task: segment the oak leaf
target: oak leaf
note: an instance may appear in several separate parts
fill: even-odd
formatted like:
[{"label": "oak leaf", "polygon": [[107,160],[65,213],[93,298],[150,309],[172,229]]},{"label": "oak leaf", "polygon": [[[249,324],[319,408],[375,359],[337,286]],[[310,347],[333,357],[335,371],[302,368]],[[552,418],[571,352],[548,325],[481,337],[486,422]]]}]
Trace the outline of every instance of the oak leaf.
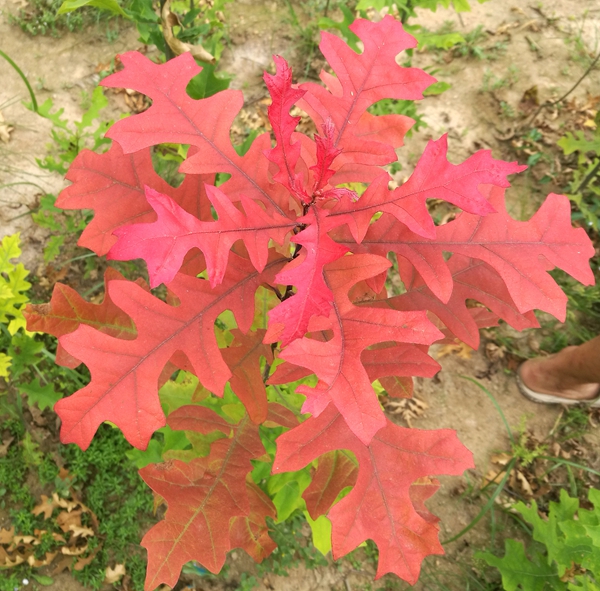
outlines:
[{"label": "oak leaf", "polygon": [[438,529],[433,519],[423,517],[421,499],[428,497],[413,490],[418,510],[412,505],[411,486],[421,478],[437,474],[461,474],[465,470],[474,466],[471,453],[459,442],[454,431],[446,430],[425,431],[400,427],[388,421],[385,426],[374,435],[369,445],[364,445],[354,434],[332,403],[317,417],[312,417],[297,427],[280,436],[273,468],[274,473],[300,469],[321,455],[334,450],[345,449],[353,452],[358,462],[359,470],[356,482],[351,492],[336,504],[327,514],[332,523],[332,547],[335,560],[346,554],[368,539],[372,539],[379,547],[378,578],[387,572],[392,572],[412,584],[416,583],[422,561],[427,555],[444,553],[438,538]]}]

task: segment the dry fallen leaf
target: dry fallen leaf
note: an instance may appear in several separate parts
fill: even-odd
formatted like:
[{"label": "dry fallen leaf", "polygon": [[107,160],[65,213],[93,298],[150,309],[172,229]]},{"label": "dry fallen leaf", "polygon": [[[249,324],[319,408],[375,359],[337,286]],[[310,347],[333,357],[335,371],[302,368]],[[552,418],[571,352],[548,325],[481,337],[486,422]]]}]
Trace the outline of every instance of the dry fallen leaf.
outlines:
[{"label": "dry fallen leaf", "polygon": [[385,409],[388,413],[398,416],[404,420],[411,429],[412,427],[412,420],[416,419],[422,416],[428,407],[427,403],[415,397],[408,399],[390,400],[383,404]]},{"label": "dry fallen leaf", "polygon": [[13,527],[10,529],[0,529],[0,544],[8,544],[12,543],[14,536],[15,528]]},{"label": "dry fallen leaf", "polygon": [[90,528],[86,527],[82,527],[74,525],[70,525],[69,528],[73,533],[73,537],[87,537],[94,536],[95,532]]},{"label": "dry fallen leaf", "polygon": [[112,584],[118,582],[126,573],[125,564],[117,564],[113,570],[110,566],[106,568],[105,575],[104,584]]},{"label": "dry fallen leaf", "polygon": [[54,498],[50,499],[45,495],[41,495],[41,502],[32,509],[32,514],[36,516],[43,513],[45,520],[50,518],[52,514],[53,510],[59,506],[55,501]]},{"label": "dry fallen leaf", "polygon": [[473,352],[473,350],[470,346],[460,340],[457,344],[447,344],[440,347],[437,354],[438,359],[448,355],[455,354],[462,359],[470,359]]},{"label": "dry fallen leaf", "polygon": [[6,439],[2,440],[2,442],[0,445],[0,458],[1,458],[5,457],[8,451],[10,444],[14,441],[14,437],[9,437]]},{"label": "dry fallen leaf", "polygon": [[86,566],[90,564],[94,559],[96,555],[99,551],[101,547],[99,546],[94,549],[88,557],[83,558],[79,558],[73,568],[74,570],[81,571]]},{"label": "dry fallen leaf", "polygon": [[27,561],[30,566],[37,568],[51,564],[54,559],[57,555],[57,551],[52,553],[49,552],[45,554],[44,559],[39,560],[35,558],[33,554],[28,557]]},{"label": "dry fallen leaf", "polygon": [[0,140],[7,144],[10,140],[10,134],[14,129],[14,127],[5,122],[5,119],[0,111]]},{"label": "dry fallen leaf", "polygon": [[71,548],[64,545],[61,549],[61,553],[67,556],[78,556],[83,554],[88,550],[88,546],[86,543],[84,546]]},{"label": "dry fallen leaf", "polygon": [[533,497],[533,492],[532,487],[526,477],[521,471],[516,471],[516,479],[522,494],[529,499]]},{"label": "dry fallen leaf", "polygon": [[69,531],[70,524],[81,525],[81,510],[73,510],[71,511],[61,511],[57,517],[56,521],[59,526],[65,533]]}]

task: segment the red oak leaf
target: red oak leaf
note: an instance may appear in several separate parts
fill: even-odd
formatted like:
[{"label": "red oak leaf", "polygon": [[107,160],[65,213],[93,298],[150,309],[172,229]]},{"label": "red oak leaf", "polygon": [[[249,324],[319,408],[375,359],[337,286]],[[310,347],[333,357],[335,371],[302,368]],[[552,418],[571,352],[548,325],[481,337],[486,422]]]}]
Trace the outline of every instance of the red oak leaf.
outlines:
[{"label": "red oak leaf", "polygon": [[[236,180],[243,179],[245,195],[251,199],[259,199],[283,216],[288,210],[287,197],[283,200],[281,192],[272,190],[272,185],[268,182],[265,168],[256,165],[257,155],[255,150],[251,150],[243,157],[238,155],[231,142],[230,129],[234,119],[243,105],[243,97],[240,91],[226,90],[205,99],[193,100],[185,90],[191,78],[201,72],[190,53],[185,53],[163,64],[156,64],[138,52],[129,52],[120,56],[124,69],[102,80],[103,86],[131,88],[152,98],[152,106],[144,112],[118,121],[108,131],[107,136],[119,143],[126,154],[166,142],[189,144],[200,149],[186,160],[181,168],[181,172],[199,174],[230,173]],[[226,183],[222,188],[227,194]]]},{"label": "red oak leaf", "polygon": [[[357,482],[351,492],[336,504],[327,514],[332,523],[332,540],[333,554],[336,559],[346,554],[368,539],[372,539],[379,548],[377,578],[390,571],[412,584],[416,583],[422,561],[429,554],[443,554],[436,524],[422,515],[421,499],[426,497],[410,487],[421,478],[439,474],[459,474],[474,466],[471,453],[459,442],[454,431],[448,430],[427,431],[402,428],[388,421],[366,447],[354,434],[334,405],[330,404],[318,417],[312,417],[297,427],[280,436],[277,441],[277,452],[273,467],[273,473],[298,470],[321,455],[334,450],[343,449],[353,452],[359,464]],[[412,500],[413,495],[416,501],[416,508]]]},{"label": "red oak leaf", "polygon": [[[73,289],[66,285],[58,283],[54,287],[50,304],[28,304],[24,310],[28,330],[48,333],[57,337],[73,332],[82,324],[90,326],[101,332],[120,339],[134,339],[138,333],[131,318],[111,300],[108,289],[109,285],[112,281],[124,280],[123,276],[113,268],[108,268],[105,273],[104,281],[105,285],[105,295],[102,304],[96,304],[86,301]],[[67,353],[59,343],[56,355],[56,362],[64,366],[73,368],[79,365],[80,361]],[[144,289],[148,289],[142,280],[135,281]]]},{"label": "red oak leaf", "polygon": [[266,338],[270,342],[281,339],[283,347],[296,339],[302,337],[306,333],[310,319],[315,315],[328,317],[333,301],[333,295],[330,288],[326,285],[323,273],[323,266],[340,258],[347,252],[347,248],[337,244],[327,235],[332,226],[328,220],[326,211],[312,207],[305,216],[298,218],[298,222],[306,224],[306,228],[292,238],[293,242],[304,247],[300,252],[302,256],[294,260],[275,277],[276,282],[281,285],[297,285],[297,293],[275,307],[269,314],[269,331]]},{"label": "red oak leaf", "polygon": [[482,308],[467,308],[467,300],[475,300],[490,308],[494,314],[503,319],[515,329],[520,330],[539,326],[533,312],[520,313],[500,276],[488,264],[460,255],[453,255],[447,263],[453,280],[453,292],[449,301],[445,304],[431,292],[410,264],[400,264],[401,275],[407,289],[406,293],[389,299],[383,304],[379,302],[374,304],[401,310],[421,310],[426,309],[433,313],[453,335],[475,349],[479,346],[479,327],[490,326],[489,318],[485,319],[483,324],[477,322],[475,316]]},{"label": "red oak leaf", "polygon": [[223,281],[231,246],[238,240],[243,240],[253,264],[258,271],[262,271],[267,261],[269,241],[273,239],[282,245],[286,234],[297,224],[276,213],[271,216],[252,200],[242,196],[241,201],[245,214],[235,207],[228,197],[215,187],[206,184],[206,193],[218,216],[218,221],[204,222],[186,212],[172,199],[149,188],[146,189],[146,199],[157,215],[157,221],[151,224],[126,226],[116,229],[114,233],[119,239],[108,254],[108,259],[129,260],[140,258],[146,260],[152,288],[162,283],[168,284],[178,272],[187,253],[194,248],[199,248],[204,253],[211,288]]},{"label": "red oak leaf", "polygon": [[232,310],[242,332],[250,329],[254,313],[254,294],[259,285],[275,273],[285,259],[276,254],[262,275],[256,272],[249,262],[233,254],[223,284],[212,290],[207,281],[179,274],[168,286],[180,303],[171,307],[132,282],[112,281],[108,292],[113,302],[131,317],[137,329],[135,340],[123,340],[102,333],[83,324],[74,332],[62,337],[60,341],[64,348],[88,366],[92,376],[90,384],[73,395],[58,402],[55,408],[62,420],[61,437],[63,442],[74,442],[84,449],[88,446],[99,424],[107,419],[118,425],[132,445],[144,449],[154,431],[164,425],[165,420],[158,398],[158,379],[165,365],[177,351],[183,352],[202,384],[217,395],[221,395],[225,384],[232,375],[221,356],[214,332],[214,323],[218,315],[227,309]]},{"label": "red oak leaf", "polygon": [[437,523],[441,520],[429,511],[425,505],[425,502],[436,493],[440,486],[440,482],[434,478],[424,477],[419,479],[411,485],[409,492],[411,501],[416,512],[426,521],[433,523]]},{"label": "red oak leaf", "polygon": [[303,494],[307,509],[312,519],[316,520],[319,516],[324,515],[328,512],[343,489],[349,486],[354,486],[358,475],[358,466],[346,453],[338,450],[333,450],[319,457],[317,468],[312,476],[312,481]]},{"label": "red oak leaf", "polygon": [[[358,56],[341,38],[323,31],[320,49],[338,78],[326,75],[322,77],[328,88],[312,83],[303,84],[299,87],[307,93],[297,104],[312,117],[318,128],[331,119],[336,130],[333,145],[344,152],[344,166],[338,169],[341,175],[352,169],[355,175],[360,170],[362,180],[371,180],[364,177],[367,170],[396,161],[395,146],[389,143],[390,137],[386,134],[387,126],[379,130],[362,119],[368,107],[383,98],[410,99],[422,99],[422,91],[436,80],[424,72],[415,68],[403,68],[396,63],[396,56],[405,49],[415,47],[417,41],[404,31],[402,25],[391,16],[387,16],[377,24],[363,19],[356,19],[350,28],[363,42],[364,52]],[[339,178],[335,183],[346,182],[351,179]],[[365,141],[365,130],[369,132],[368,141]]]},{"label": "red oak leaf", "polygon": [[515,221],[507,213],[504,206],[504,190],[489,187],[489,200],[498,213],[481,218],[475,215],[463,213],[453,221],[438,228],[436,243],[443,250],[479,259],[489,264],[503,280],[518,310],[522,313],[536,309],[548,312],[561,321],[565,321],[567,297],[547,271],[557,266],[585,285],[594,284],[594,276],[588,261],[596,252],[583,228],[573,228],[571,224],[571,209],[568,197],[551,194],[532,218],[526,222]]},{"label": "red oak leaf", "polygon": [[[194,559],[215,574],[222,568],[227,551],[240,546],[259,562],[276,547],[268,535],[266,517],[275,517],[276,512],[271,500],[248,478],[253,466],[250,461],[265,454],[257,425],[253,424],[247,414],[236,424],[230,424],[210,409],[200,406],[183,406],[170,414],[168,424],[172,429],[190,431],[205,434],[220,431],[229,437],[212,442],[209,456],[195,459],[186,464],[178,460],[161,464],[152,464],[139,471],[141,476],[154,491],[164,498],[169,507],[163,521],[153,527],[143,538],[142,545],[148,550],[149,562],[146,580],[146,589],[153,589],[161,582],[174,587],[184,563]],[[270,402],[267,423],[289,427],[297,427],[297,419],[285,408]]]},{"label": "red oak leaf", "polygon": [[250,512],[248,516],[235,516],[230,523],[230,543],[232,548],[240,548],[244,550],[258,563],[271,554],[277,545],[268,534],[269,529],[266,522],[266,517],[276,520],[276,509],[269,497],[255,484],[251,480],[247,480],[247,493],[249,498]]},{"label": "red oak leaf", "polygon": [[378,211],[389,213],[415,233],[426,238],[435,238],[436,233],[434,225],[426,206],[426,199],[441,199],[469,212],[485,216],[495,210],[479,187],[483,184],[489,184],[504,188],[510,186],[506,176],[520,172],[526,168],[520,165],[492,159],[490,151],[479,151],[461,164],[454,165],[447,161],[447,136],[443,135],[439,140],[429,142],[412,175],[403,185],[391,191],[388,188],[388,175],[383,175],[374,182],[361,197],[358,203],[350,204],[346,201],[340,203],[330,215],[332,218],[342,216],[344,223],[347,223],[355,240],[361,242],[369,227],[373,214]]},{"label": "red oak leaf", "polygon": [[413,377],[400,377],[396,376],[390,377],[381,377],[379,381],[381,385],[385,390],[388,396],[395,398],[412,398],[414,390]]},{"label": "red oak leaf", "polygon": [[[218,430],[229,436],[211,443],[210,455],[186,463],[176,460],[163,464],[151,464],[139,472],[146,483],[167,502],[168,508],[164,519],[145,534],[141,544],[148,550],[148,567],[145,587],[152,589],[162,583],[174,587],[178,580],[182,565],[194,559],[215,574],[221,569],[228,551],[232,548],[230,536],[230,518],[249,516],[251,512],[249,494],[256,496],[256,492],[247,485],[246,478],[253,468],[250,460],[260,457],[265,453],[257,428],[246,415],[237,425],[230,425],[210,409],[199,406],[184,406],[169,415],[169,425],[172,429],[194,431],[205,434]],[[234,527],[237,542],[239,538],[238,526]]]},{"label": "red oak leaf", "polygon": [[442,367],[426,353],[427,347],[403,343],[392,346],[383,346],[376,345],[362,353],[361,359],[369,377],[372,381],[390,376],[405,377],[415,376],[426,377],[433,377]]},{"label": "red oak leaf", "polygon": [[154,171],[149,148],[126,156],[118,144],[113,143],[108,153],[98,154],[85,149],[76,158],[65,177],[74,183],[62,191],[55,202],[57,207],[70,210],[92,209],[95,215],[78,240],[79,245],[90,249],[100,256],[106,254],[116,241],[113,231],[118,227],[134,223],[151,222],[156,218],[144,195],[145,185],[161,193],[168,193],[184,210],[202,220],[211,220],[210,204],[204,190],[204,182],[214,182],[214,175],[188,175],[180,186],[174,189]]},{"label": "red oak leaf", "polygon": [[304,95],[305,91],[292,88],[292,71],[285,60],[279,56],[273,56],[276,67],[276,75],[271,75],[265,72],[264,79],[270,94],[272,102],[268,109],[268,115],[276,141],[275,147],[265,153],[267,158],[278,166],[278,171],[272,178],[284,186],[302,202],[309,203],[311,199],[305,190],[303,176],[295,170],[300,157],[301,145],[298,141],[292,142],[292,135],[301,117],[292,117],[289,113],[292,106]]},{"label": "red oak leaf", "polygon": [[231,346],[221,351],[224,360],[231,372],[230,387],[244,405],[252,421],[257,424],[263,423],[267,417],[267,396],[260,365],[260,358],[264,357],[268,364],[272,363],[273,357],[271,347],[262,343],[266,330],[259,330],[246,334],[234,328],[231,332],[234,336],[234,340]]},{"label": "red oak leaf", "polygon": [[429,344],[442,336],[427,318],[424,312],[400,314],[392,310],[363,306],[355,306],[348,298],[348,292],[353,285],[388,268],[391,264],[382,257],[367,254],[342,257],[325,268],[326,283],[334,294],[335,304],[329,318],[334,337],[326,343],[307,338],[295,340],[281,353],[281,357],[297,365],[311,369],[322,382],[314,389],[303,386],[297,390],[309,397],[303,411],[317,414],[331,399],[358,438],[367,445],[375,433],[385,425],[385,419],[365,368],[360,358],[363,351],[374,344],[391,341],[410,343]]},{"label": "red oak leaf", "polygon": [[[403,398],[412,396],[412,376],[433,377],[440,369],[440,365],[423,350],[428,348],[404,343],[392,346],[388,344],[376,345],[369,349],[362,352],[361,361],[371,382],[378,378],[390,396]],[[277,385],[297,381],[314,374],[310,369],[297,366],[289,362],[285,362],[277,367],[276,371],[269,379],[267,383]]]},{"label": "red oak leaf", "polygon": [[429,288],[440,300],[447,302],[452,292],[452,277],[448,268],[442,251],[436,243],[413,232],[405,225],[389,214],[383,214],[375,223],[371,224],[364,238],[358,247],[354,244],[348,232],[340,231],[336,232],[334,239],[354,252],[367,252],[387,257],[388,252],[393,252],[409,260],[421,276]]}]

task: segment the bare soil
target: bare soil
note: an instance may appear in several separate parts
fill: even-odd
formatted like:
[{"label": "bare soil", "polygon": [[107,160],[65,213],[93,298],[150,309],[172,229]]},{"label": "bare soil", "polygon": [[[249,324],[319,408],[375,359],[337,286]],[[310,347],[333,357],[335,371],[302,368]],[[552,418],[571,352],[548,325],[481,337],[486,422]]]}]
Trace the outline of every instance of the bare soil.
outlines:
[{"label": "bare soil", "polygon": [[[443,95],[428,98],[418,107],[428,126],[408,140],[399,157],[403,167],[398,180],[408,176],[428,140],[449,133],[449,160],[459,162],[481,148],[490,149],[495,157],[515,159],[518,119],[506,114],[526,110],[526,96],[536,94],[539,103],[555,100],[572,87],[586,69],[579,50],[596,53],[600,44],[600,3],[596,0],[545,0],[541,2],[516,3],[492,0],[458,16],[454,11],[420,12],[417,22],[433,31],[449,20],[463,35],[481,25],[487,34],[481,43],[490,60],[431,52],[415,53],[414,66],[435,68],[437,78],[453,84]],[[444,478],[441,489],[428,505],[442,519],[441,538],[445,540],[464,528],[481,508],[466,492],[471,482],[477,487],[490,468],[490,457],[496,452],[509,449],[506,429],[490,398],[466,377],[476,379],[493,394],[511,426],[530,433],[541,441],[555,425],[561,409],[533,404],[519,395],[512,372],[491,356],[484,345],[465,358],[453,353],[440,358],[443,369],[434,380],[416,380],[415,396],[427,404],[425,412],[411,422],[416,428],[455,428],[461,440],[474,453],[476,469],[465,478]],[[135,30],[124,28],[113,44],[95,30],[53,38],[31,38],[9,23],[6,15],[17,10],[11,0],[0,0],[0,36],[3,50],[15,59],[36,89],[39,103],[49,97],[73,120],[81,115],[81,91],[91,92],[98,80],[97,68],[120,52],[138,47]],[[56,193],[66,182],[54,175],[42,174],[34,160],[44,156],[51,126],[17,102],[1,109],[6,120],[15,127],[8,144],[0,144],[0,236],[20,231],[25,243],[25,265],[34,270],[39,265],[45,236],[26,215],[39,198],[40,190]],[[260,121],[260,101],[265,96],[260,77],[275,52],[302,64],[297,35],[284,2],[237,0],[229,9],[231,43],[223,53],[221,68],[235,75],[233,86],[246,92],[245,123]],[[287,578],[268,575],[257,589],[306,590],[364,588],[373,572],[372,564],[365,562],[362,569],[328,567],[310,571],[299,567]],[[550,182],[542,187],[539,181],[555,164],[543,162],[522,176],[508,192],[509,210],[517,218],[529,217],[547,192],[563,192],[558,174],[551,174]],[[457,543],[447,546],[448,557],[428,560],[429,568],[450,572],[463,557],[488,543],[490,526],[484,520]],[[27,99],[26,90],[16,73],[4,61],[0,62],[0,105],[14,98]],[[580,104],[600,93],[598,69],[570,95]],[[564,120],[549,110],[542,125],[548,145],[560,137]],[[239,553],[230,562],[233,577],[251,566]],[[66,576],[48,589],[76,591],[80,588]],[[593,428],[587,438],[591,450],[598,447],[598,428]],[[587,461],[597,468],[598,456],[593,450]],[[420,582],[414,589],[428,589],[427,583]],[[206,588],[199,579],[195,589]],[[36,184],[8,186],[20,182]],[[113,113],[121,107],[113,103]]]}]

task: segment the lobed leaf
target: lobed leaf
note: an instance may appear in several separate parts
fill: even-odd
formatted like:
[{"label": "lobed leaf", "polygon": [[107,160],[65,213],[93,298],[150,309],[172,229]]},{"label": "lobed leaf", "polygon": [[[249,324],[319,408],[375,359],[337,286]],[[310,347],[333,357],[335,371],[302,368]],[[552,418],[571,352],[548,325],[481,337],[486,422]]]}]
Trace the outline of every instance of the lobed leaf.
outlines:
[{"label": "lobed leaf", "polygon": [[422,560],[428,555],[444,553],[438,538],[438,526],[428,515],[426,519],[416,510],[411,499],[411,486],[421,478],[434,474],[460,474],[466,469],[473,467],[472,455],[458,440],[454,432],[447,430],[426,431],[402,428],[388,421],[373,437],[369,445],[365,445],[350,429],[345,420],[332,403],[317,417],[313,416],[299,426],[280,436],[273,468],[274,473],[298,469],[325,453],[338,449],[346,449],[353,452],[359,463],[357,482],[351,492],[335,505],[327,514],[332,523],[333,554],[336,559],[346,554],[368,539],[374,540],[379,549],[377,578],[388,572],[393,572],[411,584],[417,581]]}]

